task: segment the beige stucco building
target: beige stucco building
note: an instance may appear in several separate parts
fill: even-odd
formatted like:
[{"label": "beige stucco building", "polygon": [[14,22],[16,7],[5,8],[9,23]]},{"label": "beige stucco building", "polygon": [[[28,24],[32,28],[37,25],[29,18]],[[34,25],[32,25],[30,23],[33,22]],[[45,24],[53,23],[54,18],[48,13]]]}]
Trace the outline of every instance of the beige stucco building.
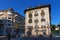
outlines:
[{"label": "beige stucco building", "polygon": [[38,35],[49,36],[51,34],[50,23],[51,25],[50,14],[50,5],[40,5],[42,6],[31,7],[33,8],[28,8],[24,11],[25,15],[25,35],[28,36],[40,36]]}]

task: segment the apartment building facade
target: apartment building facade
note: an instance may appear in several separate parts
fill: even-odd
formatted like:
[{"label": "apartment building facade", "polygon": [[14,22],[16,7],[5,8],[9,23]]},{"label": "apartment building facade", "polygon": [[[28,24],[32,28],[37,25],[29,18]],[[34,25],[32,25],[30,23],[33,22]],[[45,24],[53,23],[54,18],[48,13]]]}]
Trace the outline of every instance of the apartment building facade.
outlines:
[{"label": "apartment building facade", "polygon": [[[23,30],[24,31],[24,23],[25,25],[24,20],[25,19],[24,16],[20,15],[19,13],[15,12],[14,11],[12,8],[7,9],[9,10],[1,10],[0,13],[0,18],[1,22],[0,20],[2,27],[1,25],[0,34],[2,36],[6,36],[9,32],[12,36],[15,32],[16,34],[16,29],[19,28],[18,32],[19,31],[19,35],[20,34],[23,34],[23,32],[20,32],[21,31]],[[23,28],[23,29],[22,29],[22,28]]]},{"label": "apartment building facade", "polygon": [[25,15],[25,35],[28,36],[40,36],[38,35],[49,36],[51,33],[51,27],[50,29],[51,19],[50,13],[51,9],[50,11],[50,5],[40,5],[42,6],[31,7],[33,8],[28,8],[24,11]]}]

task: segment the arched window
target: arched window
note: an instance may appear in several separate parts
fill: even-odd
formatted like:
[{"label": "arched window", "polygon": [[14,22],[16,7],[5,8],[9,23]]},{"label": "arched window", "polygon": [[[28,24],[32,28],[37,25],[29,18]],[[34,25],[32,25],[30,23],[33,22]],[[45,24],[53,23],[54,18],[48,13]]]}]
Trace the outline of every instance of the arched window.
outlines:
[{"label": "arched window", "polygon": [[38,12],[36,10],[35,12],[35,16],[38,16]]},{"label": "arched window", "polygon": [[32,19],[29,19],[29,23],[32,23]]},{"label": "arched window", "polygon": [[33,17],[32,16],[31,11],[29,14],[29,18]]},{"label": "arched window", "polygon": [[37,23],[38,23],[38,19],[35,19],[34,22]]},{"label": "arched window", "polygon": [[41,12],[41,16],[44,16],[45,14],[43,9]]}]

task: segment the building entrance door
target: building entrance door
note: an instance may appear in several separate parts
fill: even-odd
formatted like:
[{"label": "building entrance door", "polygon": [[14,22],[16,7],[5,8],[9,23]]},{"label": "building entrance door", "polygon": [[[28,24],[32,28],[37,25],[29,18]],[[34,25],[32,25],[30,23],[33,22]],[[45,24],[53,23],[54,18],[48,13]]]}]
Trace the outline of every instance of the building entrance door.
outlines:
[{"label": "building entrance door", "polygon": [[46,36],[46,32],[44,30],[43,35],[45,38]]}]

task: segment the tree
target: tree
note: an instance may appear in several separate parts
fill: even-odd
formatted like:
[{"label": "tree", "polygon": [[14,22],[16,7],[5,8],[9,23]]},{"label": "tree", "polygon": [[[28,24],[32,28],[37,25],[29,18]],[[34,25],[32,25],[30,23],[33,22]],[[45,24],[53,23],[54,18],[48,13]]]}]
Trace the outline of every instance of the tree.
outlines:
[{"label": "tree", "polygon": [[59,31],[60,29],[60,21],[57,26],[59,27]]},{"label": "tree", "polygon": [[59,26],[60,28],[60,21],[57,26]]},{"label": "tree", "polygon": [[55,24],[51,24],[51,30],[55,30],[56,25]]},{"label": "tree", "polygon": [[55,24],[51,24],[51,35],[50,36],[55,34],[56,33],[55,29],[56,25]]},{"label": "tree", "polygon": [[20,26],[20,24],[16,22],[15,24],[15,28],[18,29]]},{"label": "tree", "polygon": [[20,24],[16,22],[15,24],[16,32],[16,36],[17,36],[19,32]]}]

